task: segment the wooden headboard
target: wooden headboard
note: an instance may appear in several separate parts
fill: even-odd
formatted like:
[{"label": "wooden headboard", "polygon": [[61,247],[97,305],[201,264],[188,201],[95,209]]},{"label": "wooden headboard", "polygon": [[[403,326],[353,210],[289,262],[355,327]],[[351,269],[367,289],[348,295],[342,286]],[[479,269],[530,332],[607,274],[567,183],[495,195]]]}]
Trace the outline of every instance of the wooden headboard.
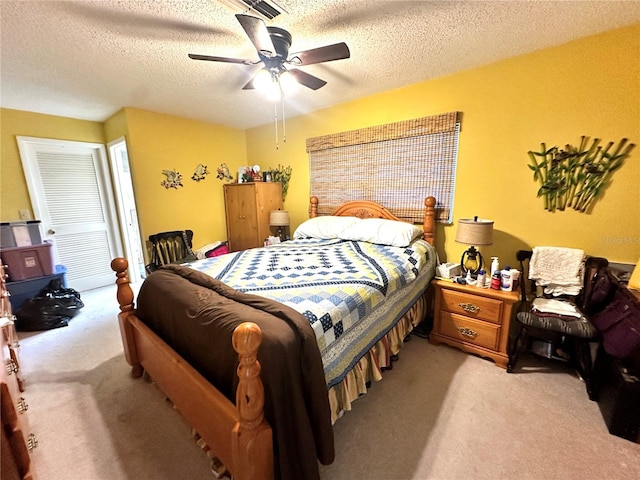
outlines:
[{"label": "wooden headboard", "polygon": [[[358,200],[345,203],[332,213],[333,216],[355,216],[359,218],[381,218],[399,221],[403,221],[395,216],[387,209],[381,205],[375,202],[363,200]],[[423,239],[435,247],[435,209],[436,201],[435,197],[429,196],[424,200],[425,210],[423,224]],[[313,195],[310,199],[310,218],[318,217],[318,198]]]}]

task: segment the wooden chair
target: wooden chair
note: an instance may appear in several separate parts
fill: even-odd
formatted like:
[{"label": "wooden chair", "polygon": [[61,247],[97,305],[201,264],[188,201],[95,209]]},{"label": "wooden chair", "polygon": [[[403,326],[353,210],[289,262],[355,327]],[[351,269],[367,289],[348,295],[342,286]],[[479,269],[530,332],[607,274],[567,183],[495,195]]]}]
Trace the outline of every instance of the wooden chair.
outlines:
[{"label": "wooden chair", "polygon": [[[536,288],[535,281],[528,281],[528,267],[533,251],[520,250],[516,253],[516,258],[520,264],[521,278],[520,285],[521,303],[516,316],[517,320],[514,324],[519,329],[510,344],[507,372],[512,373],[520,353],[529,348],[530,340],[542,340],[542,344],[551,347],[543,351],[533,352],[545,357],[569,362],[575,367],[586,385],[587,392],[591,400],[595,400],[595,394],[591,379],[592,375],[592,364],[591,343],[599,340],[599,332],[583,312],[580,318],[564,316],[545,316],[535,313],[531,307],[532,302],[536,295]],[[583,286],[579,295],[572,297],[563,297],[573,303],[579,308],[583,297],[589,294],[592,278],[599,269],[607,267],[608,261],[601,257],[586,257],[584,268]]]},{"label": "wooden chair", "polygon": [[152,249],[151,262],[146,267],[147,272],[150,273],[163,265],[174,263],[183,263],[195,260],[195,256],[192,249],[193,230],[182,230],[180,231],[171,231],[154,234],[148,237]]}]

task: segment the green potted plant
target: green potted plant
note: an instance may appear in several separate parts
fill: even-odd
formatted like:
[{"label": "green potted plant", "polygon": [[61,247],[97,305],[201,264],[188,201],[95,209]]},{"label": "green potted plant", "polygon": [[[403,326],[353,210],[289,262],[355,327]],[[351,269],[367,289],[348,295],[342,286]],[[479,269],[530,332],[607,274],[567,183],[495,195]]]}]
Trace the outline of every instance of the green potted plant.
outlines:
[{"label": "green potted plant", "polygon": [[287,194],[289,182],[291,177],[292,169],[289,165],[285,167],[279,164],[275,169],[271,169],[271,181],[278,182],[282,183],[282,196],[284,202]]}]

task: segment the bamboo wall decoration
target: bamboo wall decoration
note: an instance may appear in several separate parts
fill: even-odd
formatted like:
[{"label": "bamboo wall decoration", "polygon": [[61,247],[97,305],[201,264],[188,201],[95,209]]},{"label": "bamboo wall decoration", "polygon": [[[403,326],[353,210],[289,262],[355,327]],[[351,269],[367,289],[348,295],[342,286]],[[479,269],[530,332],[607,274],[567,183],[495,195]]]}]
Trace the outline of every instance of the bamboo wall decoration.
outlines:
[{"label": "bamboo wall decoration", "polygon": [[624,138],[620,141],[617,147],[612,150],[614,142],[610,142],[603,148],[600,144],[600,139],[596,138],[589,144],[589,137],[582,136],[579,147],[567,144],[563,150],[555,146],[547,149],[546,144],[542,143],[540,152],[528,151],[531,162],[528,166],[534,173],[533,179],[541,184],[536,197],[543,197],[545,209],[553,212],[570,208],[583,213],[591,209],[595,200],[599,198],[610,181],[614,172],[621,167],[623,163],[635,146],[633,143],[627,144],[628,140]]}]

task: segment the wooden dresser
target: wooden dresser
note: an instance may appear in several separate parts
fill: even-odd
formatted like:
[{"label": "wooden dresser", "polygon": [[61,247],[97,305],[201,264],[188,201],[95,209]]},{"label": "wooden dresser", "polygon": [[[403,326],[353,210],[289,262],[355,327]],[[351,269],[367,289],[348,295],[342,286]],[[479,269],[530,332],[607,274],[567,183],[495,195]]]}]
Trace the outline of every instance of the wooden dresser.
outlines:
[{"label": "wooden dresser", "polygon": [[506,368],[508,361],[508,346],[510,322],[514,311],[513,307],[519,300],[519,294],[515,292],[507,292],[457,284],[449,281],[434,280],[435,295],[434,326],[429,338],[430,343],[437,344],[444,343],[481,356],[493,359],[497,366]]},{"label": "wooden dresser", "polygon": [[34,479],[34,474],[30,454],[37,445],[37,441],[30,429],[27,415],[28,405],[23,395],[25,385],[20,371],[19,348],[18,340],[14,325],[14,319],[5,282],[4,266],[0,265],[1,288],[0,305],[0,335],[3,367],[0,373],[1,419],[2,424],[0,453],[1,457],[0,471],[2,480],[19,479]]},{"label": "wooden dresser", "polygon": [[269,224],[270,210],[283,209],[282,190],[282,184],[278,182],[252,182],[250,183],[233,183],[224,185],[225,209],[226,216],[227,236],[230,251],[238,251],[263,246],[266,238],[272,235]]}]

